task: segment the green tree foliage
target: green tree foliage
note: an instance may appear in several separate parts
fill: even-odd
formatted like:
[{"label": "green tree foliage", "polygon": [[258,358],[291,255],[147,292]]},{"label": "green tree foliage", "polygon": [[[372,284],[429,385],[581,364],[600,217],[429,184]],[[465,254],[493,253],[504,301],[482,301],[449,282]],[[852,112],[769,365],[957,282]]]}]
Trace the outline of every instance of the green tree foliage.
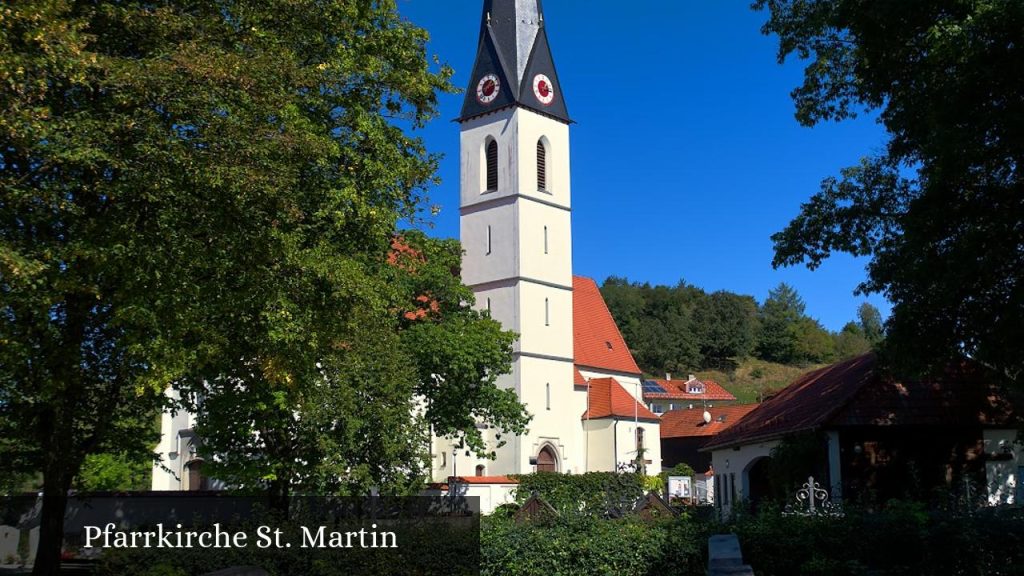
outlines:
[{"label": "green tree foliage", "polygon": [[431,239],[417,231],[405,231],[373,276],[378,294],[388,299],[385,316],[362,314],[354,318],[349,338],[309,359],[316,371],[304,376],[288,374],[287,386],[281,386],[266,374],[220,379],[190,388],[189,406],[198,414],[196,430],[205,441],[199,452],[209,461],[209,474],[236,486],[269,488],[282,510],[287,510],[287,497],[293,493],[364,494],[374,485],[385,493],[404,494],[418,489],[427,470],[429,432],[459,438],[467,449],[490,457],[476,424],[483,421],[509,435],[522,432],[529,418],[513,392],[496,387],[496,377],[510,370],[513,334],[502,330],[500,324],[471,309],[472,293],[456,276],[462,253],[456,241]]},{"label": "green tree foliage", "polygon": [[701,363],[700,349],[693,319],[694,311],[704,292],[681,281],[676,287],[635,284],[623,278],[609,277],[602,286],[601,291],[638,364],[642,367],[659,371],[684,371]]},{"label": "green tree foliage", "polygon": [[[243,418],[210,443],[242,447],[262,414],[273,414],[278,424],[294,412],[304,415],[284,430],[332,426],[313,456],[337,450],[340,458],[352,457],[356,444],[382,457],[355,459],[345,482],[385,481],[390,463],[423,453],[385,436],[412,433],[407,410],[421,364],[402,353],[402,308],[412,296],[394,281],[394,267],[386,263],[398,221],[416,217],[436,170],[436,158],[403,129],[421,126],[435,115],[437,91],[450,90],[450,69],[432,71],[425,56],[426,33],[398,17],[394,1],[89,3],[58,0],[5,4],[0,16],[0,323],[0,471],[41,471],[44,491],[42,528],[35,574],[52,574],[58,557],[65,497],[88,455],[113,451],[133,457],[150,452],[151,415],[165,404],[164,388],[175,382],[192,401],[207,387],[228,397],[253,397],[233,415]],[[476,368],[486,376],[503,368],[495,350],[506,350],[508,338],[463,310],[450,310],[439,333],[464,322],[477,340],[493,337]],[[462,406],[467,413],[492,415],[515,407],[486,378]],[[275,455],[311,448],[306,435],[268,434]],[[272,483],[281,473],[261,450],[247,463]],[[322,478],[347,466],[331,460],[308,473]],[[469,419],[427,414],[425,418],[460,426]],[[464,363],[456,380],[473,371]],[[223,466],[243,466],[237,457]]]},{"label": "green tree foliage", "polygon": [[[622,278],[610,277],[600,288],[614,317],[641,368],[651,374],[674,372],[682,374],[699,369],[733,370],[738,361],[751,356],[771,362],[801,366],[828,362],[866,352],[871,344],[864,344],[864,330],[858,327],[856,338],[846,332],[832,333],[806,314],[804,302],[794,288],[784,283],[770,291],[764,303],[759,306],[753,297],[724,291],[708,294],[696,287],[681,282],[674,287],[634,283]],[[863,322],[881,339],[881,319],[877,309],[865,303],[860,312]]]},{"label": "green tree foliage", "polygon": [[76,489],[89,492],[98,491],[116,491],[149,490],[151,486],[151,476],[152,458],[131,458],[124,454],[112,453],[90,454],[85,458],[80,472],[75,481]]},{"label": "green tree foliage", "polygon": [[799,324],[804,317],[805,304],[794,288],[782,282],[780,285],[770,291],[760,310],[760,335],[758,341],[758,356],[763,359],[781,363],[791,363],[799,358],[797,347],[800,334]]},{"label": "green tree foliage", "polygon": [[873,345],[880,343],[884,338],[884,327],[879,310],[869,303],[863,302],[858,309],[858,314],[859,326],[865,338]]},{"label": "green tree foliage", "polygon": [[753,351],[758,331],[757,303],[752,297],[739,295],[723,291],[717,291],[704,298],[704,303],[696,309],[693,316],[696,333],[698,337],[703,366],[721,367],[727,365],[730,359],[746,357]]},{"label": "green tree foliage", "polygon": [[851,358],[866,353],[871,349],[872,345],[865,335],[863,329],[860,324],[853,322],[848,322],[843,328],[835,337],[835,353],[837,361]]},{"label": "green tree foliage", "polygon": [[812,270],[835,251],[870,257],[867,279],[858,290],[884,293],[894,306],[886,331],[886,346],[904,367],[920,371],[965,353],[1016,379],[1024,367],[1018,344],[1024,339],[1024,182],[1020,171],[1024,154],[1024,4],[1016,0],[955,0],[864,3],[858,0],[757,0],[753,7],[770,11],[763,32],[780,37],[779,60],[795,55],[806,62],[804,81],[793,93],[797,119],[805,125],[848,118],[868,109],[877,112],[891,139],[883,151],[827,179],[786,228],[774,236],[776,266],[806,263]]}]

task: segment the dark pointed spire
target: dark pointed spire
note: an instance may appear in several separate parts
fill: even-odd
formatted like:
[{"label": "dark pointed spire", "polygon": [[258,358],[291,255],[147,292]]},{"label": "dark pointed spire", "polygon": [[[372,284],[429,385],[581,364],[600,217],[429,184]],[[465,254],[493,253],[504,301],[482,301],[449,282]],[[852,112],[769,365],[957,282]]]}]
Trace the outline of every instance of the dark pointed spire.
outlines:
[{"label": "dark pointed spire", "polygon": [[464,120],[513,105],[519,105],[566,122],[570,121],[548,42],[541,0],[484,0],[477,57],[459,120]]}]

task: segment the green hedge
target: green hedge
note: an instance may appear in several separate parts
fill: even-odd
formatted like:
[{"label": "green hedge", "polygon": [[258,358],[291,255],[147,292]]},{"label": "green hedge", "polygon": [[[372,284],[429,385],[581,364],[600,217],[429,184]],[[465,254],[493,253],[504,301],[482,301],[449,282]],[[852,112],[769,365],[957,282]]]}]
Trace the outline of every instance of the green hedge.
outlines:
[{"label": "green hedge", "polygon": [[522,503],[535,493],[560,512],[564,514],[577,514],[602,516],[614,509],[630,508],[645,492],[645,476],[631,473],[593,472],[581,474],[564,474],[553,472],[539,472],[530,474],[515,476],[519,483],[517,490],[517,502]]},{"label": "green hedge", "polygon": [[518,525],[508,517],[492,516],[484,520],[481,537],[482,576],[695,576],[704,574],[706,561],[703,556],[706,536],[698,525],[685,517],[654,522],[644,522],[635,517],[613,520],[584,516],[563,517],[544,525],[526,524]]},{"label": "green hedge", "polygon": [[745,560],[759,576],[893,576],[907,574],[926,576],[997,576],[1024,575],[1024,511],[1003,509],[986,510],[970,515],[958,515],[926,509],[921,505],[910,503],[894,503],[881,512],[870,513],[852,509],[842,518],[783,517],[776,511],[766,511],[755,517],[744,517],[730,525],[716,527],[720,531],[733,531],[738,534]]}]

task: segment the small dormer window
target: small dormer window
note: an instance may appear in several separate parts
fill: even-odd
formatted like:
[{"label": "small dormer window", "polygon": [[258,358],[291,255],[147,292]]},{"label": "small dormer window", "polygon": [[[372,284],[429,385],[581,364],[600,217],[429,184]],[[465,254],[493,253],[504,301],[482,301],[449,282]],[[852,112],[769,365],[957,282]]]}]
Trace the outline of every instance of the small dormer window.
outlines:
[{"label": "small dormer window", "polygon": [[687,392],[691,394],[705,394],[705,387],[703,383],[699,381],[692,381],[687,383]]}]

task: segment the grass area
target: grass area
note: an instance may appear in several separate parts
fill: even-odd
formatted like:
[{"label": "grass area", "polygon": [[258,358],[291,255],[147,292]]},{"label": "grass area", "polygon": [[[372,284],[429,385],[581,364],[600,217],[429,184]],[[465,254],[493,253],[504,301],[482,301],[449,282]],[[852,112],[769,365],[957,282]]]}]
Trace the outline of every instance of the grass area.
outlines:
[{"label": "grass area", "polygon": [[737,397],[738,401],[742,403],[754,403],[762,401],[766,395],[777,391],[787,386],[800,375],[825,365],[791,366],[750,358],[741,361],[734,370],[714,370],[700,371],[696,373],[699,379],[707,379],[715,381]]}]

